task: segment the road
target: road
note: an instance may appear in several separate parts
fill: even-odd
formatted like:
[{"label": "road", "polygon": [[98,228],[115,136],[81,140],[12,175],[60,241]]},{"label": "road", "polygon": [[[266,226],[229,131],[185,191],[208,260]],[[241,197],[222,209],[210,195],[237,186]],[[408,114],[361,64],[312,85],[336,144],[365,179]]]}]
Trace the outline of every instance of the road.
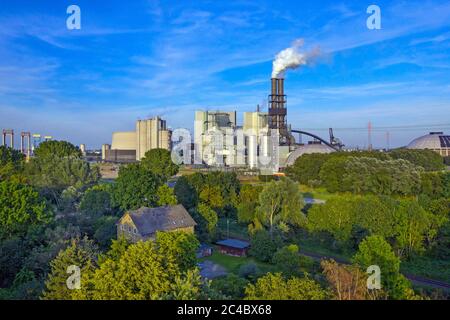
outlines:
[{"label": "road", "polygon": [[[413,283],[417,285],[426,286],[446,290],[450,290],[450,284],[442,281],[427,278],[419,276],[408,274],[404,274],[405,277]],[[349,264],[349,262],[343,259],[331,256],[327,256],[301,250],[301,254],[316,260],[328,259],[332,259],[339,263],[344,264]]]}]

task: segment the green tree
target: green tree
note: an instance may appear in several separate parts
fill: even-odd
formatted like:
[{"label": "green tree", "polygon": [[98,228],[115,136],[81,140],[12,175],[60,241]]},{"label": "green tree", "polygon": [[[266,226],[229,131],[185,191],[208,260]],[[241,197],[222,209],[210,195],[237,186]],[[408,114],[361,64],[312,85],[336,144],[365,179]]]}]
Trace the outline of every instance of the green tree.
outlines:
[{"label": "green tree", "polygon": [[25,156],[17,150],[4,146],[0,146],[0,181],[8,179],[22,172],[23,171]]},{"label": "green tree", "polygon": [[176,197],[181,204],[187,209],[191,209],[195,207],[197,204],[198,196],[197,192],[195,188],[190,182],[188,178],[184,176],[181,176],[177,181],[175,185],[174,190]]},{"label": "green tree", "polygon": [[282,239],[276,234],[271,235],[265,230],[259,230],[254,233],[251,238],[251,245],[249,253],[257,259],[264,262],[268,262],[272,260],[274,254],[282,245]]},{"label": "green tree", "polygon": [[157,232],[156,237],[156,244],[158,251],[165,255],[167,259],[171,259],[173,263],[177,265],[181,272],[186,271],[195,267],[197,262],[196,255],[197,250],[200,244],[194,234],[183,232]]},{"label": "green tree", "polygon": [[34,151],[34,157],[42,159],[47,158],[51,158],[55,157],[60,158],[70,157],[81,158],[82,154],[79,148],[70,143],[65,141],[61,141],[51,140],[52,141],[47,141],[40,143],[38,147]]},{"label": "green tree", "polygon": [[123,210],[128,210],[137,209],[141,207],[154,207],[157,203],[157,190],[161,183],[160,178],[145,167],[139,164],[129,164],[131,165],[124,166],[119,169],[119,174],[114,186],[113,197],[114,204],[118,206]]},{"label": "green tree", "polygon": [[51,271],[47,278],[45,285],[47,285],[43,293],[43,299],[50,300],[68,300],[73,299],[78,290],[70,289],[67,284],[68,279],[71,274],[67,272],[70,266],[76,266],[80,268],[80,277],[81,287],[85,287],[89,285],[87,281],[94,270],[96,263],[96,258],[98,251],[92,241],[85,238],[81,240],[73,240],[70,246],[60,252],[56,258],[50,263]]},{"label": "green tree", "polygon": [[413,294],[410,283],[404,276],[400,274],[400,260],[394,253],[390,245],[380,236],[373,235],[366,238],[360,243],[358,251],[352,259],[352,262],[356,264],[365,270],[371,265],[375,265],[379,266],[381,273],[381,279],[382,287],[392,299],[406,299],[413,296]]},{"label": "green tree", "polygon": [[125,300],[146,300],[174,298],[196,298],[200,284],[198,275],[191,267],[195,262],[194,237],[181,232],[173,233],[158,233],[156,241],[139,242],[128,246],[123,253],[121,249],[110,258],[103,259],[95,273],[92,279],[92,285],[94,289],[92,295],[92,299]]},{"label": "green tree", "polygon": [[301,260],[299,254],[299,249],[297,245],[293,244],[282,247],[273,255],[272,263],[276,265],[278,270],[282,272],[285,277],[296,276],[301,275]]},{"label": "green tree", "polygon": [[198,218],[196,220],[199,224],[200,229],[204,230],[208,236],[209,240],[213,239],[215,237],[218,221],[218,216],[216,212],[208,206],[206,204],[200,203],[197,208],[195,216]]},{"label": "green tree", "polygon": [[221,188],[217,185],[206,185],[201,191],[199,195],[200,201],[210,207],[220,209],[224,207],[225,203],[222,193],[222,192]]},{"label": "green tree", "polygon": [[255,285],[251,284],[248,285],[245,290],[245,299],[248,300],[324,300],[327,296],[327,292],[321,288],[319,284],[308,278],[298,278],[294,277],[287,280],[283,278],[280,273],[273,274],[269,273],[258,279]]},{"label": "green tree", "polygon": [[324,204],[317,204],[312,206],[308,213],[308,222],[307,227],[312,232],[325,231],[330,233],[334,238],[342,243],[344,243],[350,239],[352,232],[353,225],[355,224],[355,219],[354,202],[351,198],[343,197],[335,197],[330,199]]},{"label": "green tree", "polygon": [[80,211],[91,215],[100,216],[110,214],[112,210],[112,204],[111,193],[107,187],[99,186],[95,186],[85,191],[81,199],[79,209]]},{"label": "green tree", "polygon": [[238,221],[242,223],[249,223],[253,221],[256,217],[256,208],[258,204],[259,195],[262,190],[262,186],[255,186],[247,184],[241,187],[237,206],[237,211]]},{"label": "green tree", "polygon": [[43,224],[48,224],[52,219],[52,214],[50,209],[47,205],[45,200],[40,197],[38,192],[33,189],[32,187],[15,182],[5,181],[0,182],[0,225],[1,229],[0,234],[0,238],[9,237],[16,235],[24,235],[31,226]]},{"label": "green tree", "polygon": [[226,296],[230,299],[238,300],[239,299],[243,299],[245,294],[245,287],[248,285],[249,281],[234,274],[230,272],[227,276],[219,278],[213,280],[211,286],[213,289],[217,290]]},{"label": "green tree", "polygon": [[[394,213],[396,238],[396,242],[399,248],[399,255],[409,255],[414,251],[419,252],[423,251],[424,242],[428,234],[432,238],[437,233],[437,228],[441,225],[434,226],[436,229],[430,230],[433,227],[433,215],[425,210],[415,201],[407,200],[401,200]],[[434,232],[431,235],[430,232]]]},{"label": "green tree", "polygon": [[436,171],[443,170],[445,167],[443,162],[443,158],[437,153],[431,150],[425,149],[425,150],[401,148],[390,151],[389,154],[393,159],[401,159],[406,160],[415,165],[423,167],[427,171]]},{"label": "green tree", "polygon": [[146,168],[147,168],[155,174],[159,175],[167,179],[177,174],[179,169],[178,165],[174,164],[172,160],[170,151],[164,149],[159,148],[155,149],[152,149],[146,152],[144,157],[141,161],[141,164]]},{"label": "green tree", "polygon": [[77,157],[66,157],[62,158],[55,155],[53,156],[49,155],[44,157],[34,157],[27,165],[25,172],[28,177],[32,185],[40,189],[43,194],[59,206],[61,206],[60,199],[61,193],[66,189],[70,187],[83,191],[97,183],[100,178],[99,167],[91,167],[89,163]]},{"label": "green tree", "polygon": [[347,161],[346,157],[332,157],[323,164],[320,170],[319,175],[322,184],[328,191],[332,193],[345,190],[345,186],[343,184],[343,180],[345,172],[346,161]]},{"label": "green tree", "polygon": [[274,227],[283,227],[289,224],[295,226],[301,226],[306,223],[306,219],[304,215],[301,211],[304,206],[303,198],[298,185],[290,179],[286,178],[279,181],[273,181],[267,184],[259,195],[259,200],[257,210],[257,218],[261,223],[269,228],[270,234],[273,234]]},{"label": "green tree", "polygon": [[296,160],[293,166],[287,168],[286,172],[287,176],[298,182],[302,184],[309,185],[314,181],[319,181],[320,179],[319,175],[322,165],[331,157],[327,154],[316,154],[304,154],[298,158]]},{"label": "green tree", "polygon": [[164,184],[157,189],[157,202],[158,206],[166,206],[175,205],[178,203],[174,191],[174,189],[169,187],[168,185]]}]

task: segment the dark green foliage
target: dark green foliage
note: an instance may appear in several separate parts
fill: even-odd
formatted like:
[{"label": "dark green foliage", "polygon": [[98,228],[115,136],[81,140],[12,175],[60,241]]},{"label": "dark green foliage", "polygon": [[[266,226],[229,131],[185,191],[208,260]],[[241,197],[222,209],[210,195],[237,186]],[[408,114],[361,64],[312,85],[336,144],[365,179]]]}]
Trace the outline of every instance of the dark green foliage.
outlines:
[{"label": "dark green foliage", "polygon": [[336,192],[346,190],[348,186],[344,186],[344,176],[346,172],[346,167],[347,157],[334,157],[331,158],[323,164],[319,173],[320,180],[322,184],[328,191],[333,193]]},{"label": "dark green foliage", "polygon": [[47,158],[55,158],[53,157],[60,158],[70,157],[81,158],[82,154],[79,148],[68,142],[64,141],[59,141],[54,140],[50,141],[41,142],[38,147],[34,151],[34,157],[42,159]]},{"label": "dark green foliage", "polygon": [[98,167],[91,167],[89,163],[81,159],[74,157],[59,158],[55,156],[49,156],[44,158],[35,157],[27,164],[25,172],[29,179],[32,185],[40,189],[41,193],[61,208],[60,198],[62,191],[72,186],[77,191],[83,191],[98,182],[100,175]]},{"label": "dark green foliage", "polygon": [[240,277],[252,280],[253,279],[257,276],[258,273],[260,272],[258,267],[255,263],[251,262],[250,262],[240,266],[238,273]]},{"label": "dark green foliage", "polygon": [[288,178],[284,178],[279,181],[273,181],[265,185],[258,198],[258,205],[256,209],[256,217],[254,222],[255,226],[261,225],[268,228],[270,233],[272,234],[275,228],[287,233],[290,226],[300,227],[306,225],[306,219],[301,210],[304,206],[303,196],[300,191],[298,184]]},{"label": "dark green foliage", "polygon": [[450,188],[450,173],[446,172],[423,172],[421,175],[421,195],[426,195],[434,199],[443,198],[447,198],[450,196],[449,192]]},{"label": "dark green foliage", "polygon": [[0,242],[0,287],[8,287],[12,285],[14,280],[15,275],[20,271],[26,252],[25,253],[26,247],[24,241],[17,237],[4,240]]},{"label": "dark green foliage", "polygon": [[299,276],[302,274],[301,269],[301,262],[299,254],[299,249],[297,245],[291,244],[292,245],[285,246],[277,250],[272,259],[272,263],[276,265],[277,269],[278,270],[283,273],[284,276],[288,277],[295,276]]},{"label": "dark green foliage", "polygon": [[255,186],[247,184],[242,186],[240,191],[238,204],[237,207],[237,213],[238,221],[242,223],[249,223],[253,221],[256,217],[256,209],[258,204],[259,196],[263,188],[262,186]]},{"label": "dark green foliage", "polygon": [[146,152],[144,157],[141,161],[142,166],[143,166],[151,171],[155,174],[162,176],[166,180],[171,177],[177,174],[179,169],[178,165],[174,164],[172,160],[170,151],[164,149],[158,148],[156,149],[152,149]]},{"label": "dark green foliage", "polygon": [[175,185],[174,190],[176,197],[181,204],[187,209],[189,209],[193,208],[197,205],[197,201],[198,197],[195,187],[190,183],[188,178],[184,176],[183,176],[179,178],[178,179]]},{"label": "dark green foliage", "polygon": [[305,154],[297,158],[293,166],[287,168],[286,172],[287,176],[298,182],[309,186],[311,182],[320,180],[319,172],[324,164],[331,156],[327,154]]},{"label": "dark green foliage", "polygon": [[24,235],[31,226],[42,224],[48,224],[52,219],[52,213],[46,202],[32,187],[15,182],[4,181],[0,183],[0,239],[17,235]]},{"label": "dark green foliage", "polygon": [[25,158],[24,155],[17,150],[4,146],[0,146],[0,181],[8,179],[17,174],[22,172]]},{"label": "dark green foliage", "polygon": [[228,298],[234,300],[243,299],[245,292],[245,287],[249,284],[248,280],[231,273],[224,277],[219,278],[213,280],[211,284],[211,288],[220,292]]},{"label": "dark green foliage", "polygon": [[356,194],[362,194],[366,193],[390,195],[394,194],[405,195],[415,195],[420,192],[420,188],[422,168],[413,165],[405,160],[379,160],[375,158],[365,157],[350,157],[346,158],[332,158],[323,165],[320,175],[324,185],[329,192],[341,191],[342,192],[349,191]]},{"label": "dark green foliage", "polygon": [[308,229],[313,232],[328,232],[343,246],[358,244],[358,240],[367,235],[376,235],[391,240],[397,253],[408,256],[415,252],[422,252],[426,244],[431,245],[434,240],[439,229],[449,218],[424,210],[417,201],[406,199],[396,200],[388,197],[370,196],[356,197],[344,196],[332,198],[322,205],[315,205],[308,211]]},{"label": "dark green foliage", "polygon": [[117,234],[117,230],[116,223],[118,218],[114,216],[105,216],[98,219],[95,224],[95,231],[93,235],[93,239],[97,242],[101,249],[105,249],[110,247],[111,241],[115,238]]},{"label": "dark green foliage", "polygon": [[100,216],[112,213],[112,207],[111,190],[107,189],[113,189],[106,185],[104,186],[95,186],[87,190],[83,195],[80,203],[79,210],[84,213],[95,216]]},{"label": "dark green foliage", "polygon": [[[349,157],[364,157],[375,158],[381,160],[389,160],[390,158],[387,154],[379,152],[359,151],[355,151],[351,152],[337,152],[326,154],[304,154],[296,160],[293,166],[287,168],[286,174],[293,179],[303,184],[312,185],[327,183],[320,175],[320,171],[322,170],[324,165],[328,162],[335,163],[336,167],[328,165],[327,173],[327,177],[334,173],[339,174],[340,163],[345,162],[345,159]],[[338,177],[334,177],[334,179],[338,179]]]},{"label": "dark green foliage", "polygon": [[431,150],[425,150],[407,149],[401,148],[403,149],[396,149],[389,152],[389,155],[394,159],[402,159],[406,160],[415,165],[423,167],[427,171],[436,171],[443,170],[445,167],[443,162],[443,158],[437,153]]},{"label": "dark green foliage", "polygon": [[160,177],[156,175],[140,164],[130,164],[120,168],[118,177],[115,182],[113,194],[113,200],[114,204],[124,210],[128,210],[137,209],[141,207],[153,207],[157,205],[157,189],[162,183]]},{"label": "dark green foliage", "polygon": [[280,236],[275,233],[272,237],[268,231],[263,230],[259,230],[254,233],[251,238],[251,243],[250,254],[257,259],[264,262],[268,262],[272,261],[273,256],[276,251],[282,246],[282,240]]}]

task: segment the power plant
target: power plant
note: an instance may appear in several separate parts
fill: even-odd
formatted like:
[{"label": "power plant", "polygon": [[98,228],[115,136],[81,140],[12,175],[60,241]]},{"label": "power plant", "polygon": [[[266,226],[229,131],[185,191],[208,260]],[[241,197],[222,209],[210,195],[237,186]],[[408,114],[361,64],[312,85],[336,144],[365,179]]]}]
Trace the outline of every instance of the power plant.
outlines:
[{"label": "power plant", "polygon": [[114,132],[112,136],[112,145],[106,144],[102,145],[102,161],[125,163],[138,161],[142,159],[147,151],[158,148],[170,150],[171,148],[171,130],[167,129],[166,121],[158,117],[142,120],[136,120],[136,131],[118,132]]}]

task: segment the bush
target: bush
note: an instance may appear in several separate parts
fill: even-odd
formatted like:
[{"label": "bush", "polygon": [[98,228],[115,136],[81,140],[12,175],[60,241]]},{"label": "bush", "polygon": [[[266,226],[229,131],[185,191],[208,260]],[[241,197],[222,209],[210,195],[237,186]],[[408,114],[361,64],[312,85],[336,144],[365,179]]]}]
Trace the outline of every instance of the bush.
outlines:
[{"label": "bush", "polygon": [[259,272],[259,270],[256,264],[252,262],[248,263],[247,263],[240,266],[239,271],[238,273],[240,277],[250,279],[254,278]]},{"label": "bush", "polygon": [[268,262],[272,260],[274,254],[282,245],[282,239],[278,234],[274,234],[272,238],[268,232],[264,230],[259,230],[252,236],[251,241],[251,247],[249,253],[257,259],[264,262]]}]

